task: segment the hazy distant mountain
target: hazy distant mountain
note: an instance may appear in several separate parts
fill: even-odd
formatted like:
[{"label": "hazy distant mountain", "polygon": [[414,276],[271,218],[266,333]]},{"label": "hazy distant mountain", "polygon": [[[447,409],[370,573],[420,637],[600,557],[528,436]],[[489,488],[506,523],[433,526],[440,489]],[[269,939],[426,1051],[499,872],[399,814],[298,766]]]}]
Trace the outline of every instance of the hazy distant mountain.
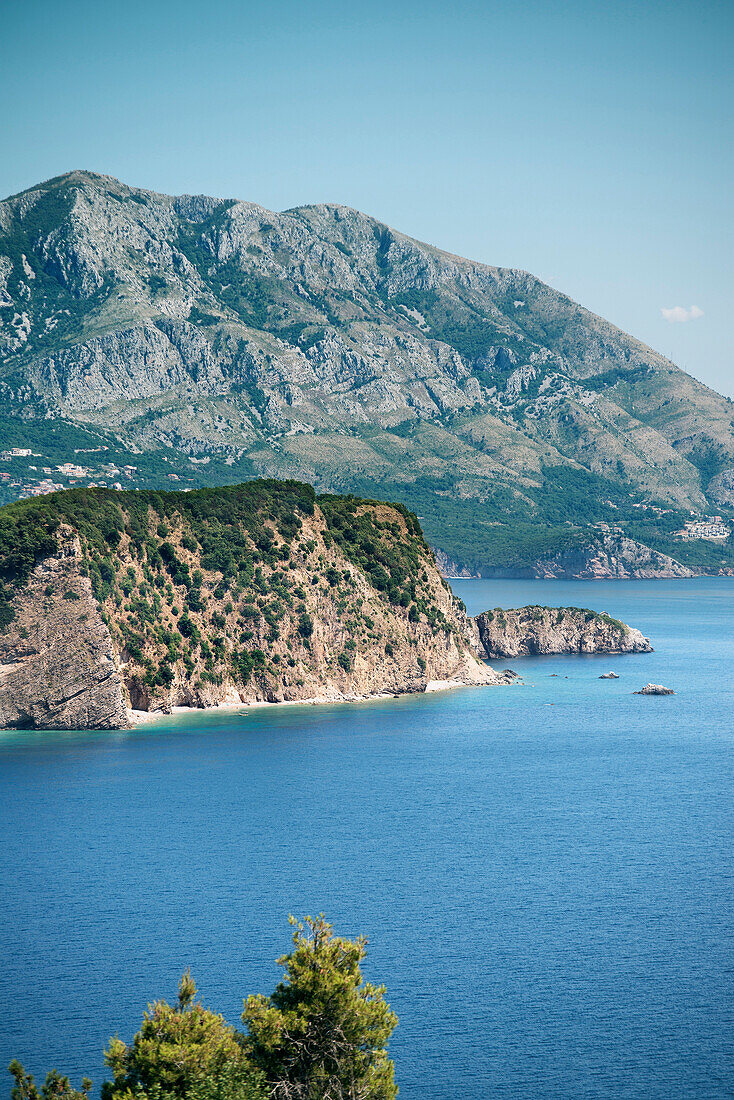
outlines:
[{"label": "hazy distant mountain", "polygon": [[[275,214],[252,203],[196,196],[170,197],[126,186],[109,177],[74,171],[0,203],[0,384],[4,434],[16,447],[26,442],[54,470],[63,455],[86,470],[77,480],[168,487],[232,481],[259,474],[302,477],[322,490],[355,491],[403,500],[419,512],[431,540],[463,563],[511,567],[589,538],[588,523],[605,522],[666,551],[682,509],[703,511],[732,502],[733,405],[660,355],[525,272],[481,265],[417,242],[352,209],[322,204]],[[43,476],[43,462],[30,458],[21,479],[26,487]],[[646,502],[674,510],[667,514],[638,506]]]}]

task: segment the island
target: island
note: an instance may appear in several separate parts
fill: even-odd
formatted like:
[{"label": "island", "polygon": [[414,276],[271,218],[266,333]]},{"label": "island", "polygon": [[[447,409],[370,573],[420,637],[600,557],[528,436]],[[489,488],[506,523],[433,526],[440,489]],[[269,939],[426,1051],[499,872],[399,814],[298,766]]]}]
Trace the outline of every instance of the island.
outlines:
[{"label": "island", "polygon": [[649,640],[641,632],[606,614],[584,608],[564,607],[527,606],[516,609],[497,608],[476,616],[476,625],[482,649],[488,658],[511,658],[530,655],[583,653],[591,654],[642,653],[653,652]]}]

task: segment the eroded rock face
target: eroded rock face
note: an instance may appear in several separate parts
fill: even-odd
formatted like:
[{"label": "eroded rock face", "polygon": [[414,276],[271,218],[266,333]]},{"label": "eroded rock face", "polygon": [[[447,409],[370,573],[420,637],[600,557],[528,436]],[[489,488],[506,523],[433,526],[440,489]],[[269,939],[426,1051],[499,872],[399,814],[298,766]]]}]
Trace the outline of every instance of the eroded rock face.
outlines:
[{"label": "eroded rock face", "polygon": [[640,653],[652,651],[649,640],[638,630],[610,617],[585,609],[529,606],[517,609],[497,609],[483,613],[475,618],[483,650],[488,658],[513,657],[546,654],[579,653]]},{"label": "eroded rock face", "polygon": [[458,564],[443,551],[438,548],[434,548],[434,553],[436,561],[442,576],[446,578],[474,579],[478,579],[480,574],[468,568]]},{"label": "eroded rock face", "polygon": [[[61,729],[122,728],[132,725],[134,711],[169,712],[174,708],[291,701],[335,701],[434,690],[436,686],[509,684],[514,675],[494,672],[477,657],[477,629],[441,577],[423,538],[409,532],[404,514],[387,505],[362,505],[374,518],[376,536],[389,526],[390,538],[413,542],[422,610],[392,601],[373,585],[370,575],[348,558],[331,534],[319,505],[302,518],[300,533],[277,565],[262,559],[253,588],[222,586],[222,573],[207,567],[199,549],[193,549],[179,511],[168,515],[167,545],[188,579],[161,571],[156,579],[124,533],[105,562],[115,580],[95,596],[87,572],[96,568],[89,549],[68,525],[58,527],[58,550],[38,563],[24,586],[13,597],[14,620],[0,638],[0,727]],[[256,671],[243,672],[243,654],[257,655]],[[153,541],[160,517],[151,514],[149,532]],[[192,576],[200,575],[192,600]]]},{"label": "eroded rock face", "polygon": [[714,477],[709,483],[708,492],[716,503],[726,507],[730,507],[734,506],[734,469],[726,469]]},{"label": "eroded rock face", "polygon": [[532,575],[539,578],[612,579],[628,579],[685,578],[695,576],[692,571],[674,559],[622,535],[606,534],[597,541],[585,546],[564,551],[553,558],[539,561],[532,571]]},{"label": "eroded rock face", "polygon": [[38,564],[31,575],[27,586],[14,599],[15,618],[6,632],[0,635],[0,728],[85,729],[124,728],[130,724],[119,666],[108,630],[92,592],[89,579],[80,572],[82,556],[78,538],[67,530],[60,535],[58,552]]}]

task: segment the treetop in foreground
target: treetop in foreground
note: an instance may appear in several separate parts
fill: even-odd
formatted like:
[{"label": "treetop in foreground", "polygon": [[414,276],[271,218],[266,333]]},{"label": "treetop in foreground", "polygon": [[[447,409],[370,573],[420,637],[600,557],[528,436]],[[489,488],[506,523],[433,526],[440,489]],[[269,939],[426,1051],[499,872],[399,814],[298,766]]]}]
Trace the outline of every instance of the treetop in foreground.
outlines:
[{"label": "treetop in foreground", "polygon": [[[104,1058],[114,1077],[102,1085],[101,1100],[394,1100],[398,1093],[386,1045],[398,1021],[384,998],[386,989],[363,981],[360,965],[365,956],[367,942],[363,935],[351,940],[336,936],[322,914],[316,919],[307,916],[302,924],[291,917],[294,950],[278,959],[286,974],[271,996],[257,995],[246,998],[243,1019],[248,1031],[242,1034],[197,999],[197,989],[188,969],[182,977],[174,1006],[161,999],[148,1006],[140,1028],[129,1045],[116,1036],[110,1040]],[[14,1079],[11,1100],[87,1100],[93,1083],[85,1077],[81,1090],[73,1089],[68,1078],[53,1069],[40,1089],[17,1060],[8,1067]]]},{"label": "treetop in foreground", "polygon": [[360,965],[365,956],[367,940],[361,936],[352,941],[336,936],[322,914],[317,918],[306,917],[304,924],[291,917],[294,950],[277,961],[286,971],[272,996],[254,995],[247,998],[242,1018],[248,1029],[250,1051],[254,1062],[261,1067],[272,1086],[271,1096],[276,1100],[381,1100],[397,1096],[393,1064],[387,1055],[387,1043],[398,1021],[384,998],[386,988],[363,981]]}]

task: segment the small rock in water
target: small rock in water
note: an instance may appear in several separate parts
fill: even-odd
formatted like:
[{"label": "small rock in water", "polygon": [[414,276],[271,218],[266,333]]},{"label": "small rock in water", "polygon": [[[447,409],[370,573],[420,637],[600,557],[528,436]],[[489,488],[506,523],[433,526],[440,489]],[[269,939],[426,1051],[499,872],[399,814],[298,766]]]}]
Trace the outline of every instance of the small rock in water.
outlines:
[{"label": "small rock in water", "polygon": [[673,690],[665,687],[662,685],[649,683],[639,691],[632,693],[639,695],[672,695],[676,693]]},{"label": "small rock in water", "polygon": [[615,672],[611,671],[605,674],[601,674],[599,677],[601,679],[617,679],[620,677]]}]

